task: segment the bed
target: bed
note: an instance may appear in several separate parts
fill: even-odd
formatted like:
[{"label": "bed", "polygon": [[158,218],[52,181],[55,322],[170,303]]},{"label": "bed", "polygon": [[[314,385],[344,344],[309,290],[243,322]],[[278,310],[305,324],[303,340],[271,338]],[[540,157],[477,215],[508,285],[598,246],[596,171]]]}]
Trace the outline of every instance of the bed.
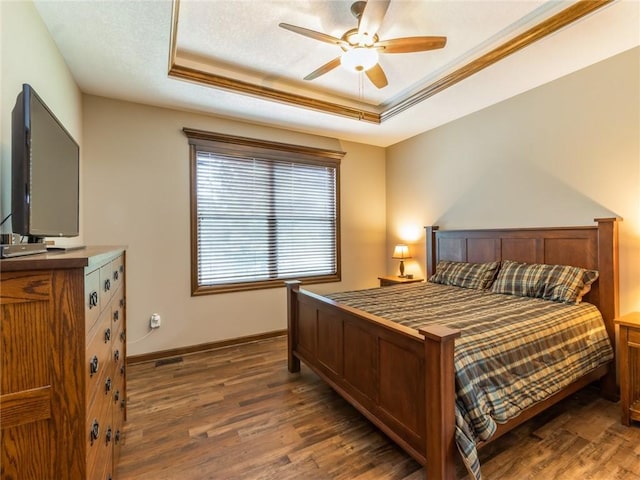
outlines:
[{"label": "bed", "polygon": [[[290,372],[298,372],[302,361],[410,455],[424,465],[428,480],[455,478],[458,445],[456,441],[456,393],[455,346],[462,343],[460,330],[435,321],[417,329],[333,299],[302,289],[299,281],[287,282],[288,320],[288,367]],[[615,345],[614,319],[618,312],[618,219],[595,219],[595,226],[571,227],[445,231],[426,226],[427,271],[428,279],[436,273],[436,266],[443,261],[479,264],[508,261],[542,265],[567,265],[598,271],[598,277],[582,300],[595,306],[601,315],[610,345]],[[617,399],[615,361],[608,361],[587,371],[543,400],[538,400],[504,423],[498,423],[490,438],[477,442],[475,448],[480,448],[525,421],[592,382],[598,381],[603,395],[612,400]],[[404,291],[410,286],[382,287],[389,295],[393,290]]]}]

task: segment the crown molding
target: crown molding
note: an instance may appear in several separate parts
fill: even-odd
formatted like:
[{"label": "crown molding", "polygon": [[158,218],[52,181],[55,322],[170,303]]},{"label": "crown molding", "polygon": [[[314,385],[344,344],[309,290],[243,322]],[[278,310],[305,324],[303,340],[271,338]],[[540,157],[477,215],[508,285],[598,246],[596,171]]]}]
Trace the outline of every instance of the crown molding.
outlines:
[{"label": "crown molding", "polygon": [[410,94],[376,110],[369,110],[339,103],[326,101],[263,86],[215,74],[179,64],[179,58],[177,46],[177,36],[180,0],[174,0],[171,27],[168,76],[240,94],[303,108],[346,117],[361,121],[379,124],[496,63],[508,56],[567,26],[609,4],[615,0],[580,0],[563,10],[495,48],[432,83],[428,84],[415,93]]}]

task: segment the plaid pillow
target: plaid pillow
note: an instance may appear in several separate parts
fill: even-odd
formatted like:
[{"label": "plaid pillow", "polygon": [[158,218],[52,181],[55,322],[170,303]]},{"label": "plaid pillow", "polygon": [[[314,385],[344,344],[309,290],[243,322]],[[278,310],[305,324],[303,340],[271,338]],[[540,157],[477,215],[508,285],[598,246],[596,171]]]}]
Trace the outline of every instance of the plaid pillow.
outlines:
[{"label": "plaid pillow", "polygon": [[471,263],[448,261],[440,261],[436,267],[436,272],[428,281],[435,283],[474,289],[486,289],[491,285],[499,266],[499,262],[479,263]]},{"label": "plaid pillow", "polygon": [[598,272],[577,267],[561,265],[533,264],[520,263],[508,260],[504,260],[497,277],[491,288],[491,292],[538,298],[566,303],[577,303],[579,297],[585,286],[594,282],[598,276]]}]

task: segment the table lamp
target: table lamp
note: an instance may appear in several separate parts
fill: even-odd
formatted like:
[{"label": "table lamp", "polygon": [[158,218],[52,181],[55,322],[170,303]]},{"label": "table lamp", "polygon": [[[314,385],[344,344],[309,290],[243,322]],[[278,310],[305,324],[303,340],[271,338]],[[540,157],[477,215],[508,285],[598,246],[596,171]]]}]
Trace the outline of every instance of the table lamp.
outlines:
[{"label": "table lamp", "polygon": [[404,271],[404,260],[411,258],[408,246],[404,244],[399,244],[395,246],[392,258],[395,259],[400,259],[400,263],[399,267],[400,273],[399,278],[406,278]]}]

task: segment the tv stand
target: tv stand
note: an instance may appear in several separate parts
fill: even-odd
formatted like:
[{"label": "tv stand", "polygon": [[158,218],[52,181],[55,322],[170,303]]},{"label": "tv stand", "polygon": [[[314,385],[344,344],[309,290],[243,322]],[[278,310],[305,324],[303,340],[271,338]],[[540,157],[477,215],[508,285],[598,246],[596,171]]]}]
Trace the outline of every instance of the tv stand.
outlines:
[{"label": "tv stand", "polygon": [[43,243],[18,243],[14,244],[4,244],[0,246],[0,258],[8,258],[26,255],[29,255],[41,253],[46,253],[47,251],[46,245]]}]

